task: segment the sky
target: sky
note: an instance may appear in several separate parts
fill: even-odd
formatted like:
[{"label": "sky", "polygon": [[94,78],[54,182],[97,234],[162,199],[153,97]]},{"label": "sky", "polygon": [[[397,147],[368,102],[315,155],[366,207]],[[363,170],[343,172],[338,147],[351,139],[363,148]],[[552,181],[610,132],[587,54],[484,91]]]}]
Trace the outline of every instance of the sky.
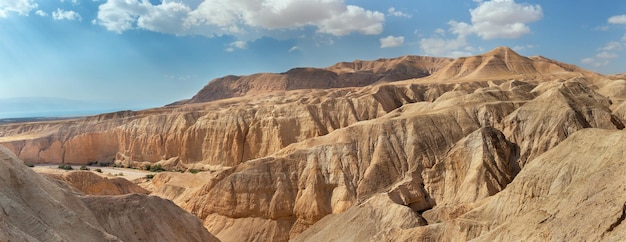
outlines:
[{"label": "sky", "polygon": [[526,56],[539,55],[580,66],[603,74],[626,73],[626,0],[581,0],[559,1],[519,0],[215,0],[0,0],[0,99],[47,98],[62,98],[70,101],[95,103],[114,109],[139,109],[160,106],[192,96],[212,79],[231,74],[243,75],[261,72],[283,72],[295,67],[325,67],[341,61],[366,60],[412,55],[455,57],[481,54],[499,46],[508,46]]}]

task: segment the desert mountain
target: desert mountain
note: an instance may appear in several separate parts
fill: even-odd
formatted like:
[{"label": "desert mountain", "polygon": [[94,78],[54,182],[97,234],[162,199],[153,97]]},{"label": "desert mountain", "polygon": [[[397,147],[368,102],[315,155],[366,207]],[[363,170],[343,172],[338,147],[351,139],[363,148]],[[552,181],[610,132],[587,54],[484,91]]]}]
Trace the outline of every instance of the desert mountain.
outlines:
[{"label": "desert mountain", "polygon": [[262,93],[303,89],[323,89],[347,87],[357,87],[364,86],[379,82],[389,82],[429,76],[453,60],[446,58],[442,58],[415,56],[405,56],[400,58],[380,59],[373,61],[366,61],[342,62],[326,68],[295,68],[283,73],[265,73],[246,76],[228,76],[216,79],[211,81],[191,99],[178,102],[174,104],[197,103],[256,94]]},{"label": "desert mountain", "polygon": [[[602,174],[617,174],[622,146],[609,146],[609,142],[621,142],[626,112],[623,80],[607,77],[567,64],[541,57],[524,57],[507,48],[498,48],[482,55],[456,59],[412,57],[364,62],[341,63],[325,69],[294,69],[284,74],[261,74],[213,81],[186,104],[133,112],[121,112],[74,120],[0,125],[0,142],[29,163],[114,163],[135,167],[157,162],[169,169],[182,170],[191,168],[204,170],[198,174],[172,172],[157,175],[146,188],[199,217],[210,232],[223,241],[243,241],[430,240],[508,240],[518,238],[557,240],[586,238],[616,240],[626,238],[618,218],[591,228],[578,219],[584,213],[575,207],[585,202],[587,211],[607,208],[597,220],[621,214],[622,198],[594,197],[590,194],[600,184],[606,184],[606,192],[621,191],[619,180],[602,182]],[[560,226],[571,226],[563,233],[542,233]],[[332,83],[354,83],[349,80],[365,81],[355,86]],[[350,74],[356,79],[331,79]],[[559,220],[548,220],[551,215],[557,216]],[[228,90],[244,90],[234,94]]]},{"label": "desert mountain", "polygon": [[458,58],[453,61],[431,76],[434,80],[482,80],[486,79],[490,80],[518,78],[528,80],[552,78],[558,77],[563,78],[570,78],[580,76],[595,77],[597,74],[580,68],[573,65],[563,63],[540,56],[532,57],[528,58],[520,55],[508,47],[499,47],[484,54],[475,56]]},{"label": "desert mountain", "polygon": [[0,203],[3,213],[0,213],[0,240],[5,241],[139,241],[143,240],[200,241],[217,241],[217,239],[207,232],[193,215],[187,213],[171,202],[157,197],[151,197],[139,194],[119,196],[86,196],[75,193],[66,187],[57,184],[30,170],[27,166],[4,147],[0,147],[0,161],[3,167],[0,172],[0,181],[1,185],[0,194]]}]

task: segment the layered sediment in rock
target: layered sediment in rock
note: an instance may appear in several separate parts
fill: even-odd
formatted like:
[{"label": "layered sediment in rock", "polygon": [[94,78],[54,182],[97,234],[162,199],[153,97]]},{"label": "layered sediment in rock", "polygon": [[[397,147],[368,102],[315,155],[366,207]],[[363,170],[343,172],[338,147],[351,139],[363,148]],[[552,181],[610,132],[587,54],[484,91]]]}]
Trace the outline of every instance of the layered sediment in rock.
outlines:
[{"label": "layered sediment in rock", "polygon": [[[394,240],[406,241],[411,240],[437,240],[460,241],[473,239],[473,241],[532,240],[553,241],[572,240],[615,241],[624,240],[626,234],[623,225],[625,196],[620,191],[624,190],[624,155],[626,132],[594,129],[588,129],[577,132],[553,149],[538,157],[524,168],[510,185],[501,192],[488,199],[480,206],[453,220],[437,224],[405,230],[396,230],[395,234],[388,236]],[[590,214],[585,211],[595,212]]]},{"label": "layered sediment in rock", "polygon": [[97,195],[101,196],[112,195],[120,195],[137,193],[138,194],[150,194],[150,192],[131,182],[126,179],[117,177],[113,178],[106,178],[89,171],[77,171],[64,174],[43,174],[51,179],[56,179],[87,195]]},{"label": "layered sediment in rock", "polygon": [[174,103],[176,105],[206,102],[222,99],[254,95],[270,92],[304,89],[322,89],[365,86],[379,82],[389,82],[429,76],[453,60],[446,58],[442,58],[415,56],[405,56],[400,58],[386,59],[381,59],[373,61],[359,61],[338,63],[328,68],[295,68],[283,73],[265,73],[246,76],[228,76],[212,80],[192,98]]},{"label": "layered sediment in rock", "polygon": [[[570,149],[591,154],[610,148],[603,141],[590,148],[579,149],[582,131],[596,139],[608,135],[616,143],[623,132],[625,112],[620,81],[541,57],[522,57],[507,48],[499,48],[483,55],[452,60],[423,58],[377,62],[340,63],[325,69],[296,69],[280,74],[262,74],[244,77],[228,77],[221,81],[222,87],[238,93],[223,97],[206,90],[194,100],[180,105],[136,112],[125,112],[69,121],[0,126],[0,143],[12,149],[28,162],[58,163],[119,162],[130,165],[156,162],[179,169],[194,167],[207,170],[198,174],[165,173],[157,175],[147,187],[155,194],[172,200],[201,219],[208,230],[224,241],[266,241],[399,240],[508,240],[518,238],[541,240],[541,230],[568,225],[576,227],[564,233],[550,232],[548,239],[574,239],[576,233],[592,233],[595,239],[621,238],[619,218],[605,228],[603,235],[578,221],[579,211],[572,208],[561,214],[556,206],[541,199],[547,197],[565,206],[575,206],[565,201],[587,196],[594,204],[578,203],[590,207],[601,207],[604,200],[589,197],[592,184],[581,177],[593,176],[597,184],[601,182],[599,175],[577,171],[583,168],[610,175],[619,152],[611,150],[591,168],[561,151],[555,156],[554,150]],[[355,77],[341,81],[380,82],[373,85],[329,89],[341,75]],[[558,214],[562,219],[546,227],[549,223],[538,215]],[[424,78],[394,81],[406,73],[429,76]],[[542,163],[551,173],[540,180]],[[580,195],[552,196],[547,190]],[[135,203],[135,198],[127,196],[118,204]],[[608,182],[606,190],[621,189],[616,183]],[[337,225],[346,224],[340,234],[336,234]],[[574,179],[585,188],[569,185]],[[600,128],[608,131],[585,131],[591,128]],[[273,78],[282,80],[273,84],[267,81]],[[528,236],[518,235],[528,229]],[[531,228],[523,224],[539,224]]]},{"label": "layered sediment in rock", "polygon": [[0,171],[0,207],[2,211],[0,215],[0,240],[7,241],[128,241],[155,240],[198,241],[219,241],[205,230],[198,219],[178,207],[174,204],[161,198],[142,195],[130,195],[125,197],[105,196],[85,196],[77,194],[62,186],[57,185],[31,170],[26,166],[6,148],[0,146],[0,162],[3,167]]}]

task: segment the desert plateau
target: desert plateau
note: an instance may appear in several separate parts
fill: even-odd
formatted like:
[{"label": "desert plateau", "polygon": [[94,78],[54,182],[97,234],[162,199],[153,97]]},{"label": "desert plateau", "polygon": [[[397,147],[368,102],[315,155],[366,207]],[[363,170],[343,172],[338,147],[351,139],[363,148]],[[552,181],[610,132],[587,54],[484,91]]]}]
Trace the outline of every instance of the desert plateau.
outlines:
[{"label": "desert plateau", "polygon": [[[626,81],[623,75],[604,75],[542,56],[524,57],[508,47],[499,47],[479,55],[455,58],[412,56],[343,62],[324,68],[297,67],[282,73],[263,73],[239,76],[232,75],[212,80],[194,96],[162,107],[136,111],[123,111],[78,118],[0,124],[0,241],[403,241],[626,241]],[[56,165],[74,165],[73,171],[56,169]]]}]

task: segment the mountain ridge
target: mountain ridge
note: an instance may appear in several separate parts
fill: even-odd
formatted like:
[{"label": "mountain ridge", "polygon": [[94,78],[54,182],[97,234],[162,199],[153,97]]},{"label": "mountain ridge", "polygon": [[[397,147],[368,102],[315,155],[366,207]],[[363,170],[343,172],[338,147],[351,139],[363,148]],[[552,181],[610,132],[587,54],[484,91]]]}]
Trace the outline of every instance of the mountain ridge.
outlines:
[{"label": "mountain ridge", "polygon": [[568,72],[572,76],[584,76],[597,78],[601,75],[570,64],[560,62],[540,56],[526,57],[520,55],[510,48],[501,46],[483,54],[453,59],[449,58],[424,56],[414,56],[408,55],[395,58],[383,58],[371,61],[356,60],[351,62],[340,62],[325,68],[299,67],[280,73],[259,73],[243,76],[237,76],[231,75],[213,79],[196,94],[192,98],[175,102],[167,106],[190,104],[271,92],[304,89],[320,89],[365,86],[380,83],[419,79],[458,81],[469,81],[499,78],[505,79],[522,78],[539,78],[538,73],[542,76],[549,75],[563,75]]},{"label": "mountain ridge", "polygon": [[[155,195],[168,199],[200,218],[208,231],[223,241],[287,241],[292,239],[306,241],[330,241],[334,239],[407,240],[466,240],[486,234],[506,240],[520,236],[520,230],[535,239],[543,233],[534,224],[547,218],[548,224],[573,226],[571,236],[582,239],[587,226],[575,217],[595,215],[579,211],[570,202],[558,223],[550,222],[548,214],[559,214],[551,204],[541,202],[547,191],[562,193],[585,191],[578,198],[588,198],[599,182],[583,183],[588,173],[577,170],[578,164],[598,164],[597,171],[619,173],[612,168],[620,163],[620,146],[612,146],[607,140],[589,152],[605,149],[611,161],[583,162],[587,159],[595,160],[594,154],[570,155],[563,161],[563,153],[588,150],[577,147],[609,135],[620,142],[626,118],[626,82],[541,57],[522,57],[505,47],[478,56],[447,60],[431,67],[442,68],[436,73],[425,64],[421,70],[435,73],[426,77],[389,82],[373,72],[390,73],[396,68],[405,73],[404,65],[412,56],[369,63],[349,62],[333,65],[334,71],[295,67],[290,73],[248,76],[249,87],[237,77],[230,77],[242,96],[131,112],[119,112],[72,120],[0,125],[0,142],[28,163],[60,163],[87,164],[95,161],[142,169],[155,163],[171,171],[197,170],[199,174],[172,172],[158,174],[143,185]],[[361,72],[365,82],[377,81],[362,87],[317,88],[318,82],[329,87],[333,82],[326,77]],[[613,219],[624,205],[603,195],[588,206],[585,212],[610,206]],[[606,234],[618,240],[626,237],[618,224],[615,230]],[[589,129],[601,130],[596,137],[576,134]],[[566,186],[570,177],[576,177],[583,186]],[[529,221],[515,211],[523,210],[533,215]],[[534,182],[545,173],[551,175],[546,182]],[[282,78],[278,83],[264,83],[277,75]],[[544,208],[524,207],[526,200]],[[559,204],[563,196],[551,196]],[[604,227],[589,233],[601,234]],[[540,171],[544,162],[549,170]],[[499,221],[490,221],[495,213]],[[598,182],[604,176],[594,176]],[[601,201],[613,201],[606,206]],[[584,159],[572,160],[573,155]]]}]

